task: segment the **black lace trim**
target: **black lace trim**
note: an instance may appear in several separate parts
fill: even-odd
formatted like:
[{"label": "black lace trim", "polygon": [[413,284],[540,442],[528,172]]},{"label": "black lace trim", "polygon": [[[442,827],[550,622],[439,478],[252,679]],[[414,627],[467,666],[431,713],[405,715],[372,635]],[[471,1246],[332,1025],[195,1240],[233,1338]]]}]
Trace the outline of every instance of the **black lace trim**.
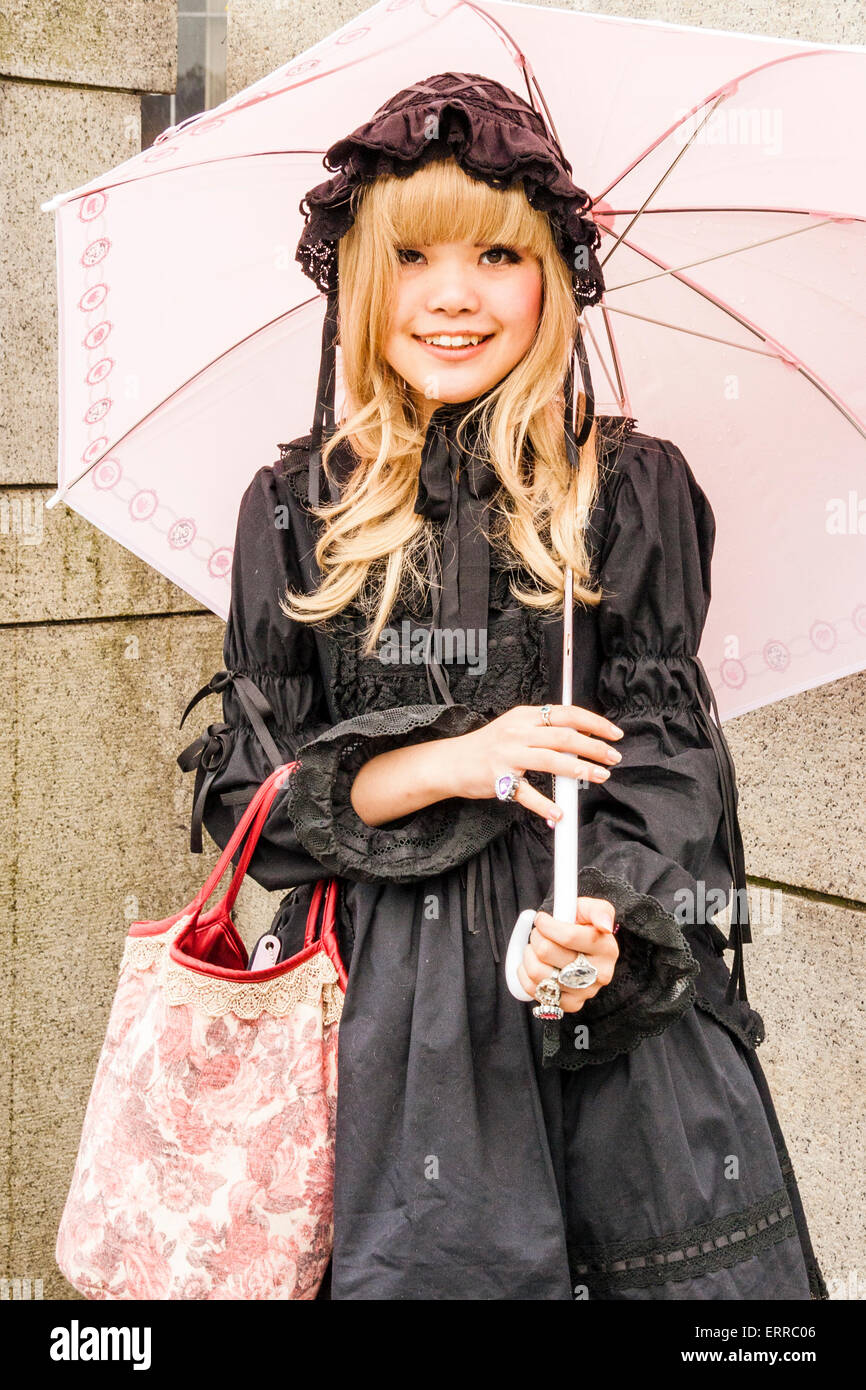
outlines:
[{"label": "black lace trim", "polygon": [[[489,615],[484,669],[475,674],[468,665],[445,664],[452,699],[459,704],[465,704],[489,721],[505,709],[524,704],[541,706],[547,697],[548,683],[547,656],[540,625],[529,618],[529,609],[517,606]],[[326,634],[332,661],[334,699],[337,708],[346,719],[362,711],[431,701],[424,663],[383,665],[377,656],[363,657],[360,652],[365,621],[362,615],[352,613],[341,631],[333,630]],[[399,632],[404,621],[409,620],[414,631],[424,627],[424,620],[412,619],[401,602],[397,603],[388,624]]]},{"label": "black lace trim", "polygon": [[586,1284],[591,1293],[612,1292],[629,1288],[645,1288],[699,1277],[752,1258],[771,1245],[798,1234],[786,1188],[781,1188],[745,1209],[661,1238],[596,1246],[568,1247],[573,1278]]},{"label": "black lace trim", "polygon": [[428,704],[372,711],[337,725],[297,749],[298,766],[286,787],[286,808],[300,843],[329,872],[363,882],[413,883],[441,873],[471,858],[510,826],[521,807],[491,799],[448,798],[383,826],[370,826],[357,815],[351,803],[351,786],[362,764],[380,753],[433,738],[458,736],[480,727],[485,720],[463,705],[437,706]]},{"label": "black lace trim", "polygon": [[741,1041],[746,1048],[757,1049],[765,1040],[765,1027],[762,1017],[754,1010],[742,1010],[743,1017],[733,1017],[731,1011],[721,1006],[705,994],[699,992],[695,999],[695,1006],[713,1018]]},{"label": "black lace trim", "polygon": [[[627,880],[609,875],[591,866],[579,872],[579,895],[603,898],[613,903],[620,929],[617,939],[620,953],[612,981],[587,1002],[579,1012],[565,1015],[561,1021],[543,1024],[542,1064],[574,1071],[588,1064],[600,1064],[635,1049],[645,1038],[662,1033],[695,1002],[695,980],[700,968],[675,917],[654,897],[637,892]],[[549,912],[552,906],[552,892],[541,906]],[[588,1046],[583,1046],[584,1034],[574,1030],[586,1028]]]}]

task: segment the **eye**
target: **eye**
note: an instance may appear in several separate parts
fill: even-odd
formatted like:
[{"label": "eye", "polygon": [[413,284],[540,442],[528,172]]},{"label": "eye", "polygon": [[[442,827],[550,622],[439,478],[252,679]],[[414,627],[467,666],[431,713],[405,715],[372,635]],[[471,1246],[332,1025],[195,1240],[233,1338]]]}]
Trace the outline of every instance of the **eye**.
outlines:
[{"label": "eye", "polygon": [[[492,256],[497,257],[491,264],[496,265],[519,264],[523,258],[515,249],[498,243],[482,253],[482,258]],[[407,265],[416,265],[425,259],[423,253],[413,248],[397,248],[396,253],[399,263]],[[409,259],[416,257],[421,260]]]},{"label": "eye", "polygon": [[522,258],[520,254],[512,248],[500,244],[489,248],[483,254],[484,256],[499,255],[506,257],[506,260],[498,260],[493,263],[499,265],[510,264],[517,264],[521,262]]}]

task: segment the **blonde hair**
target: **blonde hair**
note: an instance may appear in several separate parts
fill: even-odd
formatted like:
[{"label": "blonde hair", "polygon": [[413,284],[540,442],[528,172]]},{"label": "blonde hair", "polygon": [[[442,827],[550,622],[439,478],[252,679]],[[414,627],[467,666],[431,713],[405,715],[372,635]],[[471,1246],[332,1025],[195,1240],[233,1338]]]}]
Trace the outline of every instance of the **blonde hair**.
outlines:
[{"label": "blonde hair", "polygon": [[[478,421],[477,449],[485,451],[504,489],[490,505],[490,542],[510,572],[510,590],[516,601],[544,611],[562,608],[565,565],[573,569],[575,602],[598,605],[602,591],[592,587],[585,529],[598,489],[597,421],[580,452],[580,469],[573,470],[566,457],[563,424],[565,375],[577,325],[571,273],[557,249],[547,217],[529,204],[521,184],[498,190],[470,176],[451,158],[431,162],[404,179],[390,175],[360,186],[352,193],[356,221],[339,242],[339,337],[348,414],[321,451],[324,466],[341,439],[349,442],[358,459],[338,501],[312,509],[325,525],[314,551],[323,579],[310,596],[286,590],[279,607],[296,622],[325,622],[355,599],[370,623],[363,655],[371,655],[399,595],[425,593],[426,573],[421,563],[433,522],[414,511],[425,430],[416,406],[417,393],[383,357],[400,268],[397,249],[464,239],[471,244],[522,246],[539,259],[542,273],[542,307],[536,334],[524,357],[471,413]],[[521,588],[515,573],[521,564],[535,583]],[[578,430],[586,404],[580,392]]]}]

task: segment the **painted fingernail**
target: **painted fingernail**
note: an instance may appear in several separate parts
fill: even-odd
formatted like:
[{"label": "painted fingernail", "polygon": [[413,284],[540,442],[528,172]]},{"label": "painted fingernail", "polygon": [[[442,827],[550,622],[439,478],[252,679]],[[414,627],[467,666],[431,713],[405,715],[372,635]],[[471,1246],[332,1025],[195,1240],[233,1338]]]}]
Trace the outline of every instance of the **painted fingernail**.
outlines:
[{"label": "painted fingernail", "polygon": [[553,817],[548,817],[546,821],[547,825],[551,828],[555,828],[555,821]]},{"label": "painted fingernail", "polygon": [[622,755],[617,750],[609,749],[606,752],[606,756],[608,760],[614,763],[618,763],[622,761]]},{"label": "painted fingernail", "polygon": [[610,770],[601,768],[596,771],[596,776],[598,780],[607,780],[610,776]]}]

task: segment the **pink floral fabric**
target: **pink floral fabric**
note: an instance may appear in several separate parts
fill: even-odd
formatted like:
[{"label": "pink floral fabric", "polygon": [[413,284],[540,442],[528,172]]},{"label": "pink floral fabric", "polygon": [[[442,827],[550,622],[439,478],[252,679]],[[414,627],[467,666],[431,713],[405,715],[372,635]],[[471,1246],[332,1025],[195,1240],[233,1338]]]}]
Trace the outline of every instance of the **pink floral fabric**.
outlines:
[{"label": "pink floral fabric", "polygon": [[[168,1004],[164,984],[167,950],[156,955],[152,942],[150,959],[126,952],[85,1117],[78,1155],[57,1239],[56,1262],[75,1289],[93,1299],[314,1299],[321,1283],[333,1242],[333,1149],[336,1112],[338,1022],[320,1000],[301,1000],[279,1017],[264,1011],[252,1020],[225,1011],[215,1017],[193,1002]],[[176,934],[170,931],[160,938],[164,945]],[[321,976],[322,953],[315,956]]]}]

